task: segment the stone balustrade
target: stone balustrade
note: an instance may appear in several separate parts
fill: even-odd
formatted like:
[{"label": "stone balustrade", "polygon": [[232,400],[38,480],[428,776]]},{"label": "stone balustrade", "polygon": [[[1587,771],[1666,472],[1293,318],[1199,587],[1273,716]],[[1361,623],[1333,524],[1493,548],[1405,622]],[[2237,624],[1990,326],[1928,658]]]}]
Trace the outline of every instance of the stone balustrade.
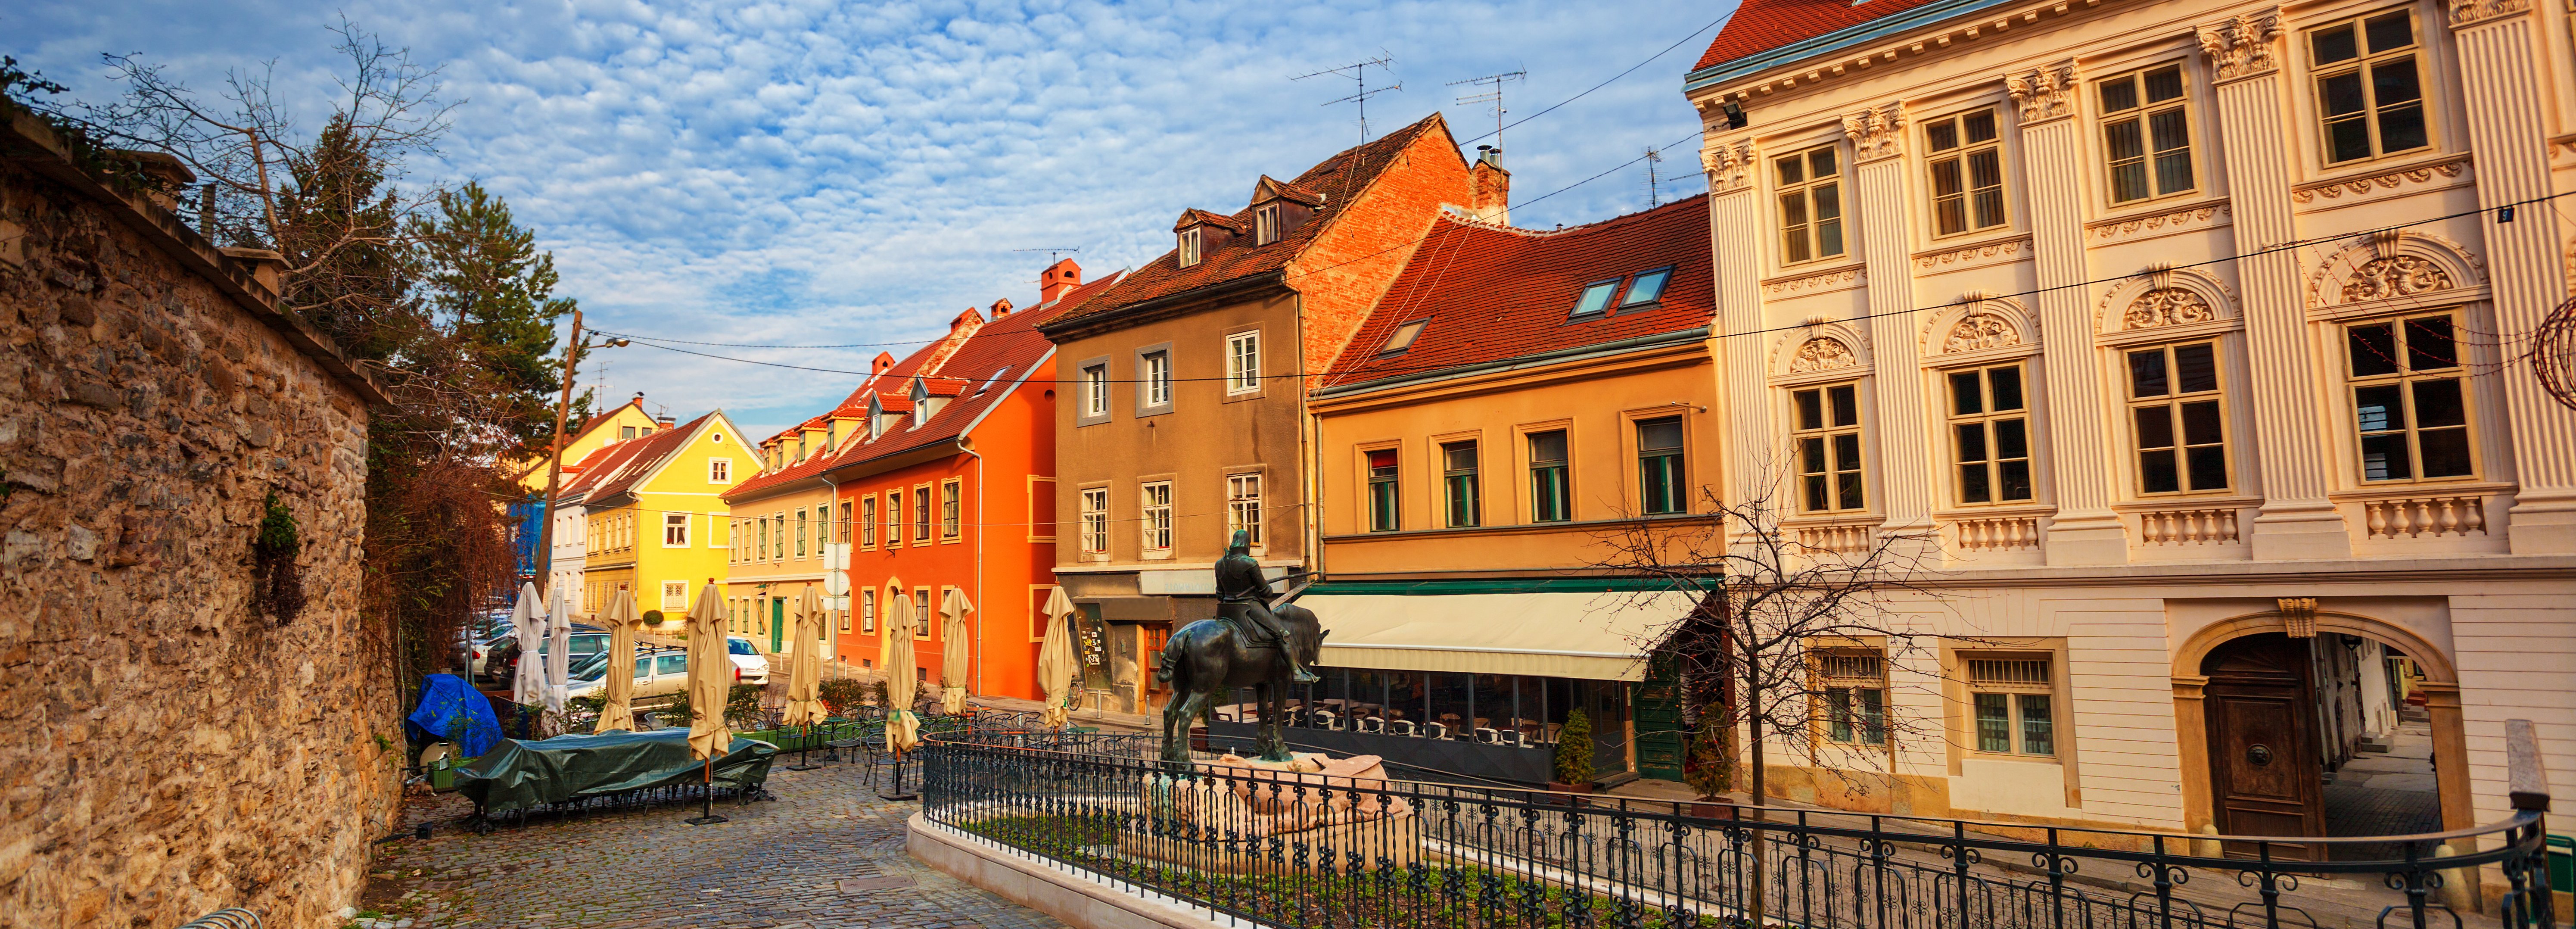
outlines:
[{"label": "stone balustrade", "polygon": [[2164,510],[2139,513],[2139,540],[2145,545],[2168,546],[2199,545],[2240,542],[2239,513],[2237,508],[2230,506]]},{"label": "stone balustrade", "polygon": [[2042,541],[2037,518],[2028,516],[2003,516],[1957,520],[1950,524],[1954,544],[1958,549],[1970,551],[2007,551],[2036,550]]},{"label": "stone balustrade", "polygon": [[2433,496],[2371,500],[2361,503],[2369,538],[2414,538],[2487,533],[2483,496],[2440,495]]}]

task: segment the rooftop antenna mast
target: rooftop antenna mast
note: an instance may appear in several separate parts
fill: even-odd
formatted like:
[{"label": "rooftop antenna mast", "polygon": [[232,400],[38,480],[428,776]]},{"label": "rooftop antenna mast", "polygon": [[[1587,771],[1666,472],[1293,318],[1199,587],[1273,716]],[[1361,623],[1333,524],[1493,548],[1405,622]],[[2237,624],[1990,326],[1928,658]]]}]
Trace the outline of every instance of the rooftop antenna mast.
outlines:
[{"label": "rooftop antenna mast", "polygon": [[1647,147],[1644,151],[1644,158],[1647,168],[1647,184],[1649,191],[1649,208],[1660,207],[1659,165],[1662,159],[1659,148]]},{"label": "rooftop antenna mast", "polygon": [[1042,252],[1049,253],[1050,265],[1057,261],[1060,254],[1080,252],[1079,247],[1037,247],[1029,248],[1012,249],[1013,252],[1029,253]]},{"label": "rooftop antenna mast", "polygon": [[1359,104],[1360,140],[1363,145],[1369,138],[1365,110],[1366,100],[1376,94],[1402,90],[1401,82],[1373,90],[1368,88],[1365,78],[1366,69],[1373,66],[1390,71],[1394,60],[1382,52],[1380,57],[1297,76],[1291,80],[1302,80],[1327,75],[1339,75],[1349,77],[1356,81],[1358,93],[1322,104],[1328,106],[1349,102]]},{"label": "rooftop antenna mast", "polygon": [[1456,98],[1459,105],[1490,103],[1496,126],[1493,136],[1496,148],[1501,148],[1501,135],[1507,110],[1504,105],[1503,84],[1509,81],[1525,79],[1525,71],[1516,71],[1450,82],[1445,86],[1474,85],[1492,85],[1492,89]]}]

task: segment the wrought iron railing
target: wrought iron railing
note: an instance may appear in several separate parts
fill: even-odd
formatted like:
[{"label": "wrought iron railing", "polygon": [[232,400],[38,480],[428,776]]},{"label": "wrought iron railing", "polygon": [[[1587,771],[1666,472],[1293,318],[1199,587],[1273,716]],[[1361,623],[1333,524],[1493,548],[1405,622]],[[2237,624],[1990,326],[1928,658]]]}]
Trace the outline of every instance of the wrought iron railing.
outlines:
[{"label": "wrought iron railing", "polygon": [[[1475,929],[1788,925],[1864,929],[2198,929],[2331,925],[2355,919],[2354,891],[2336,891],[2342,919],[2318,919],[2324,900],[2300,889],[2303,879],[2368,877],[2387,889],[2366,902],[2379,926],[2464,926],[2446,882],[2501,882],[2483,917],[2509,929],[2553,928],[2542,827],[2547,790],[2515,792],[2516,814],[2494,825],[2420,836],[2280,839],[2033,826],[1826,811],[1660,802],[1366,778],[1175,768],[1156,759],[1152,736],[1050,734],[981,729],[935,736],[921,753],[925,818],[989,845],[1056,862],[1127,890],[1165,895],[1258,925],[1303,927],[1428,926]],[[2375,844],[2399,847],[2398,856],[2356,860],[2327,852]]]}]

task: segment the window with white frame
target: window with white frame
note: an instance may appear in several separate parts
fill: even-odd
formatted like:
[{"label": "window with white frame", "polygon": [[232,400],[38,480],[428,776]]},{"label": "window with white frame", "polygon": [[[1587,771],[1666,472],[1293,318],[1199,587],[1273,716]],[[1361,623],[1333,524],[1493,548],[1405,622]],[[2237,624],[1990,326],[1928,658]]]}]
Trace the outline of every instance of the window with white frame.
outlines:
[{"label": "window with white frame", "polygon": [[2412,9],[2402,9],[2309,31],[2308,36],[2326,162],[2338,163],[2427,147],[2430,143],[2422,93],[2419,49]]},{"label": "window with white frame", "polygon": [[1795,442],[1800,480],[1800,510],[1811,513],[1862,510],[1866,503],[1857,383],[1841,383],[1792,391]]},{"label": "window with white frame", "polygon": [[2350,395],[2354,406],[2363,481],[2372,483],[2466,477],[2475,473],[2468,423],[2465,372],[2459,359],[2455,314],[2437,313],[2351,325],[2346,328]]},{"label": "window with white frame", "polygon": [[1874,746],[1887,744],[1885,658],[1880,655],[1856,651],[1828,650],[1816,653],[1817,669],[1826,724],[1825,737],[1828,742]]},{"label": "window with white frame", "polygon": [[688,606],[687,582],[683,580],[663,581],[661,587],[661,609],[666,613],[685,610]]},{"label": "window with white frame", "polygon": [[1172,401],[1172,379],[1171,358],[1168,351],[1156,351],[1144,355],[1142,359],[1143,402],[1150,407],[1168,406]]},{"label": "window with white frame", "polygon": [[708,460],[708,479],[711,484],[730,484],[730,459],[722,458],[713,458]]},{"label": "window with white frame", "polygon": [[1262,518],[1262,475],[1257,473],[1229,475],[1227,479],[1228,495],[1228,520],[1229,540],[1235,530],[1247,533],[1249,546],[1258,547],[1263,546]]},{"label": "window with white frame", "polygon": [[1169,553],[1173,546],[1172,484],[1168,481],[1142,483],[1140,488],[1141,548],[1148,553]]},{"label": "window with white frame", "polygon": [[860,533],[859,547],[864,550],[874,550],[877,544],[878,532],[877,522],[878,500],[873,494],[859,500],[858,528]]},{"label": "window with white frame", "polygon": [[2188,109],[2182,65],[2167,64],[2100,81],[2097,85],[2111,201],[2119,204],[2196,190]]},{"label": "window with white frame", "polygon": [[2057,753],[2054,731],[2050,662],[2046,655],[1968,657],[1968,688],[1971,698],[1973,750],[1983,753],[2054,757]]},{"label": "window with white frame", "polygon": [[1941,118],[1924,124],[1935,235],[1949,235],[1995,228],[2007,224],[1999,136],[1995,109],[1987,108]]},{"label": "window with white frame", "polygon": [[1275,203],[1260,207],[1255,214],[1256,245],[1265,245],[1278,241],[1281,235],[1280,224],[1280,207]]},{"label": "window with white frame", "polygon": [[2131,350],[2125,353],[2131,386],[2129,403],[2137,458],[2139,489],[2145,495],[2192,493],[2225,490],[2230,484],[2215,343],[2199,342]]},{"label": "window with white frame", "polygon": [[1104,487],[1083,489],[1080,496],[1081,550],[1088,554],[1105,554],[1109,548],[1108,503],[1109,489]]},{"label": "window with white frame", "polygon": [[1108,370],[1105,364],[1085,366],[1082,370],[1082,408],[1086,417],[1096,417],[1107,416],[1109,409],[1109,387]]},{"label": "window with white frame", "polygon": [[1227,337],[1227,391],[1230,395],[1257,392],[1260,388],[1259,331],[1255,330],[1232,334]]},{"label": "window with white frame", "polygon": [[1845,254],[1841,198],[1838,148],[1828,145],[1774,159],[1782,265],[1793,264]]},{"label": "window with white frame", "polygon": [[956,540],[962,537],[962,483],[954,478],[941,483],[939,504],[940,536],[943,540]]},{"label": "window with white frame", "polygon": [[1200,228],[1194,227],[1179,231],[1177,243],[1177,260],[1180,267],[1192,267],[1201,262],[1202,237]]},{"label": "window with white frame", "polygon": [[663,542],[665,547],[685,547],[689,546],[690,514],[682,513],[664,513]]},{"label": "window with white frame", "polygon": [[1982,504],[2031,500],[2033,489],[2022,366],[2017,364],[1949,371],[1945,377],[1950,397],[1949,422],[1957,471],[1956,499],[1959,504]]}]

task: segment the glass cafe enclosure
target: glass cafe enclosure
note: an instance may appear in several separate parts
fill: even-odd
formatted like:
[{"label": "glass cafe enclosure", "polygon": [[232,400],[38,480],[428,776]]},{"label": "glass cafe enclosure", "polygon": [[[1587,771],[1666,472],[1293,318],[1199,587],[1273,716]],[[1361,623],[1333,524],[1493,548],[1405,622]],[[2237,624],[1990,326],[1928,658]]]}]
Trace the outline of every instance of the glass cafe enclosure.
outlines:
[{"label": "glass cafe enclosure", "polygon": [[[1406,770],[1401,775],[1429,780],[1490,781],[1536,786],[1551,781],[1554,753],[1570,713],[1580,707],[1591,721],[1596,773],[1603,776],[1632,769],[1627,754],[1630,687],[1622,682],[1505,674],[1405,671],[1315,667],[1320,682],[1292,687],[1286,698],[1285,738],[1294,750],[1347,755],[1372,754]],[[1241,689],[1229,704],[1213,708],[1210,734],[1231,739],[1251,739],[1258,710],[1251,689]]]}]

